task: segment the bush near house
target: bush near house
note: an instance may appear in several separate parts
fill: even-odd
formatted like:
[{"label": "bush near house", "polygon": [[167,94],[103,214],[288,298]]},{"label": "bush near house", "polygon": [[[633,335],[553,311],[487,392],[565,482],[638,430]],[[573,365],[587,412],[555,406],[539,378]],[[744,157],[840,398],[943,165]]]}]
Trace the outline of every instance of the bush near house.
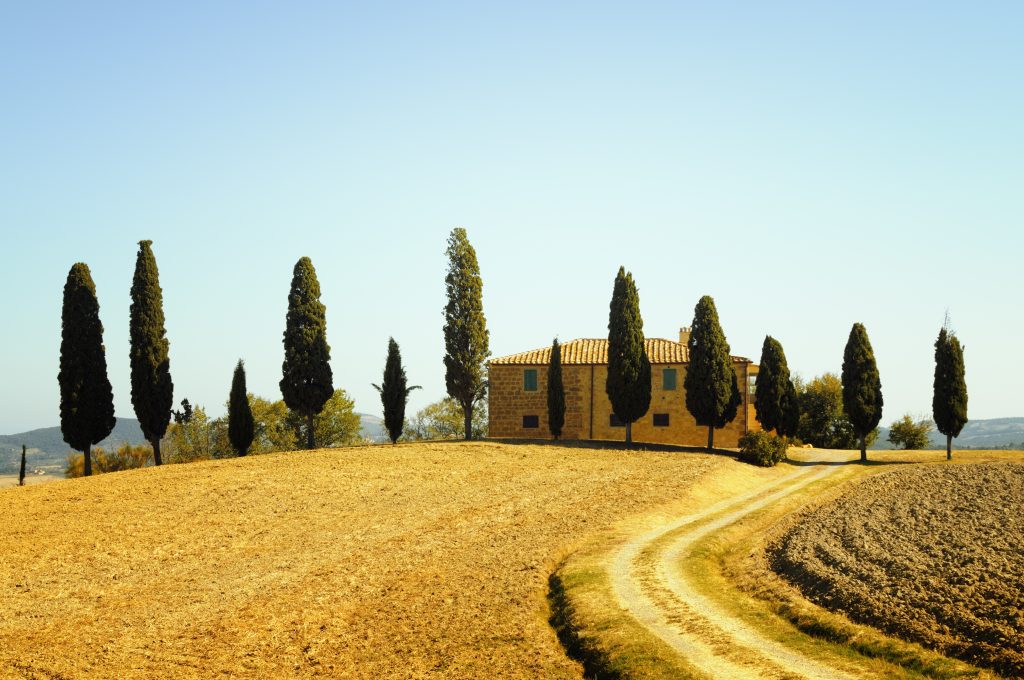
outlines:
[{"label": "bush near house", "polygon": [[788,446],[788,440],[784,438],[762,431],[753,431],[744,435],[739,439],[740,449],[740,460],[763,467],[772,467],[785,458]]}]

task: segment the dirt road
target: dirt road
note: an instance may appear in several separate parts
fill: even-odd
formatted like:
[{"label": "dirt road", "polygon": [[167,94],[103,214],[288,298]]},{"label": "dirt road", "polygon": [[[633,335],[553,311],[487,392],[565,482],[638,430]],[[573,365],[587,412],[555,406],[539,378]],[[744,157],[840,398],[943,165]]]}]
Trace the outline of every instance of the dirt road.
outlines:
[{"label": "dirt road", "polygon": [[804,467],[740,495],[727,498],[699,512],[676,519],[624,544],[614,556],[609,569],[613,590],[622,607],[652,632],[687,659],[699,671],[717,679],[799,677],[828,679],[853,677],[839,669],[826,666],[791,650],[762,635],[734,617],[696,589],[686,573],[685,558],[697,541],[841,468],[826,459],[823,464]]}]

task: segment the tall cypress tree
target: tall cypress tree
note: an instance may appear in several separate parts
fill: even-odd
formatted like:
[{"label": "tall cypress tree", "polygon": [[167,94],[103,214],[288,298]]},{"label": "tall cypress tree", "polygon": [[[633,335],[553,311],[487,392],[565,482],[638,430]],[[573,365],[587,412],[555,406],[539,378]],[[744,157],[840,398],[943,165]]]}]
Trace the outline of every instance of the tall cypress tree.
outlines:
[{"label": "tall cypress tree", "polygon": [[254,440],[255,432],[255,423],[248,397],[246,382],[246,375],[243,362],[240,358],[234,370],[229,398],[228,413],[228,434],[231,445],[239,456],[245,456]]},{"label": "tall cypress tree", "polygon": [[486,396],[487,386],[484,363],[489,355],[489,338],[482,303],[482,280],[475,250],[469,242],[465,228],[454,228],[449,237],[446,253],[449,263],[445,281],[448,301],[444,311],[446,385],[447,393],[461,406],[464,417],[465,439],[472,439],[472,418],[474,404]]},{"label": "tall cypress tree", "polygon": [[843,391],[843,402],[844,410],[860,443],[861,461],[867,462],[866,445],[866,437],[878,424],[882,415],[883,401],[879,374],[872,348],[865,327],[859,323],[855,323],[852,328],[845,348],[841,379]]},{"label": "tall cypress tree", "polygon": [[779,433],[785,437],[795,437],[799,428],[800,411],[799,410],[799,397],[792,378],[787,383],[786,391],[781,402],[783,419],[780,425]]},{"label": "tall cypress tree", "polygon": [[[76,263],[70,268],[64,289],[62,313],[62,335],[59,372],[61,428],[64,440],[73,448],[83,452],[85,476],[91,475],[91,446],[105,439],[113,430],[115,423],[112,389],[108,378],[102,334],[103,328],[99,316],[99,305],[90,271],[85,263]],[[22,477],[24,473],[24,453],[22,459]]]},{"label": "tall cypress tree", "polygon": [[957,437],[968,420],[967,415],[968,394],[965,379],[965,368],[962,347],[957,337],[944,326],[940,331],[935,346],[935,364],[933,402],[933,415],[938,430],[947,437],[947,460],[951,460],[951,443],[953,438]]},{"label": "tall cypress tree", "polygon": [[408,386],[406,373],[401,360],[399,345],[393,338],[389,338],[388,352],[381,385],[372,384],[380,394],[383,408],[385,427],[393,444],[397,442],[403,431],[405,410],[409,393],[415,389],[420,389],[420,386]]},{"label": "tall cypress tree", "polygon": [[314,449],[314,417],[321,412],[334,392],[332,371],[330,365],[330,349],[326,337],[325,305],[320,302],[321,291],[313,264],[308,257],[301,257],[295,265],[288,300],[288,309],[283,340],[285,357],[282,368],[283,376],[279,384],[287,407],[306,419],[306,444],[308,449]]},{"label": "tall cypress tree", "polygon": [[173,384],[169,369],[169,342],[166,337],[165,322],[156,260],[151,249],[152,240],[139,241],[139,248],[131,293],[130,328],[131,399],[144,436],[153,446],[155,465],[161,465],[160,441],[170,423],[173,400]]},{"label": "tall cypress tree", "polygon": [[735,378],[729,346],[721,327],[713,299],[709,296],[703,296],[696,305],[688,346],[689,362],[684,382],[686,407],[699,425],[708,427],[708,451],[713,449],[714,430],[728,413],[734,397],[733,385]]},{"label": "tall cypress tree", "polygon": [[787,361],[781,343],[770,336],[766,336],[763,344],[759,371],[757,375],[754,402],[757,418],[765,430],[774,430],[781,436],[790,436],[795,434],[790,424],[792,419],[795,394],[795,389],[792,383]]},{"label": "tall cypress tree", "polygon": [[552,346],[547,381],[547,401],[549,429],[554,439],[558,439],[561,435],[565,419],[566,403],[562,373],[560,344],[555,337]]},{"label": "tall cypress tree", "polygon": [[631,424],[647,413],[651,399],[651,365],[646,352],[643,330],[643,323],[640,313],[638,292],[631,274],[621,266],[615,279],[610,307],[608,345],[608,369],[606,381],[606,391],[615,414],[626,426],[626,444],[632,444]]}]

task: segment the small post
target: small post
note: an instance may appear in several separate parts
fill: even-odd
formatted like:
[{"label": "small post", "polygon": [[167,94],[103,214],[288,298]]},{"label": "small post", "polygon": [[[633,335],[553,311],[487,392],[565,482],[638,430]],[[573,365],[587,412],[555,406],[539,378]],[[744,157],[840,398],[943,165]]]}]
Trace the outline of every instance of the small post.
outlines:
[{"label": "small post", "polygon": [[22,451],[20,470],[19,482],[19,486],[24,486],[25,482],[26,470],[26,445],[23,444]]}]

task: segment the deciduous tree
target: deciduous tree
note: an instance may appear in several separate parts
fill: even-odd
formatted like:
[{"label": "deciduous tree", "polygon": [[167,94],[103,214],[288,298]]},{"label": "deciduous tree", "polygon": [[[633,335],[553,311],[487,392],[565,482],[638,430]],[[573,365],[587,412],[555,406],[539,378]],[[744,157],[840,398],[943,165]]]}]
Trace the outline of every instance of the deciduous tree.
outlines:
[{"label": "deciduous tree", "polygon": [[730,406],[735,397],[735,378],[729,346],[720,325],[714,301],[710,296],[703,296],[696,305],[688,344],[689,362],[684,380],[685,398],[686,407],[699,425],[708,427],[708,451],[713,449],[714,428],[721,426],[729,412],[735,417],[735,406]]},{"label": "deciduous tree", "polygon": [[947,460],[951,459],[951,440],[959,435],[964,425],[968,422],[967,413],[968,397],[965,379],[965,368],[962,347],[958,339],[947,327],[948,320],[939,333],[935,346],[935,370],[933,388],[933,416],[939,431],[947,437]]},{"label": "deciduous tree", "polygon": [[606,391],[615,414],[626,427],[626,444],[632,444],[631,424],[648,412],[651,398],[651,365],[646,352],[642,318],[640,313],[638,292],[631,274],[620,267],[615,280],[610,304],[608,346],[608,368],[606,382]]},{"label": "deciduous tree", "polygon": [[842,369],[843,407],[847,417],[859,442],[862,463],[867,461],[867,437],[877,426],[881,418],[883,405],[880,378],[872,348],[865,327],[859,323],[854,323],[844,353],[844,359]]},{"label": "deciduous tree", "polygon": [[156,466],[161,464],[160,442],[170,422],[173,399],[173,385],[169,368],[169,342],[166,336],[165,321],[157,265],[151,248],[152,240],[139,241],[139,248],[131,293],[132,302],[130,310],[130,351],[132,402],[144,436],[152,445]]},{"label": "deciduous tree", "polygon": [[465,228],[455,228],[450,235],[446,252],[449,261],[446,279],[447,304],[444,313],[446,387],[448,395],[460,405],[463,413],[465,438],[471,440],[473,431],[472,423],[474,405],[486,397],[487,387],[484,362],[490,356],[489,339],[482,303],[482,280],[475,250],[469,242]]},{"label": "deciduous tree", "polygon": [[308,257],[301,257],[295,265],[288,300],[288,309],[283,340],[285,357],[282,368],[283,375],[280,386],[284,400],[290,410],[306,419],[306,449],[313,449],[315,444],[314,417],[321,412],[334,393],[333,378],[330,362],[330,350],[326,336],[325,306],[320,302],[321,291],[313,264]]},{"label": "deciduous tree", "polygon": [[240,358],[234,370],[228,405],[228,435],[232,447],[239,456],[245,456],[252,444],[255,434],[255,424],[252,411],[248,397],[246,383],[246,375],[243,362]]},{"label": "deciduous tree", "polygon": [[421,388],[417,386],[408,386],[406,372],[402,364],[399,345],[393,338],[389,338],[388,351],[381,385],[372,384],[380,394],[383,408],[384,424],[392,443],[395,444],[404,430],[405,412],[409,394],[413,390]]},{"label": "deciduous tree", "polygon": [[558,440],[561,435],[565,419],[566,403],[561,364],[561,349],[557,338],[555,338],[552,345],[547,382],[547,404],[549,429],[554,439]]},{"label": "deciduous tree", "polygon": [[99,316],[99,305],[90,271],[85,263],[76,263],[70,268],[64,289],[62,315],[62,335],[59,372],[61,428],[64,440],[74,449],[83,452],[85,476],[92,474],[91,447],[106,438],[112,431],[116,423],[114,412],[112,388],[108,378],[102,334],[103,328]]}]

